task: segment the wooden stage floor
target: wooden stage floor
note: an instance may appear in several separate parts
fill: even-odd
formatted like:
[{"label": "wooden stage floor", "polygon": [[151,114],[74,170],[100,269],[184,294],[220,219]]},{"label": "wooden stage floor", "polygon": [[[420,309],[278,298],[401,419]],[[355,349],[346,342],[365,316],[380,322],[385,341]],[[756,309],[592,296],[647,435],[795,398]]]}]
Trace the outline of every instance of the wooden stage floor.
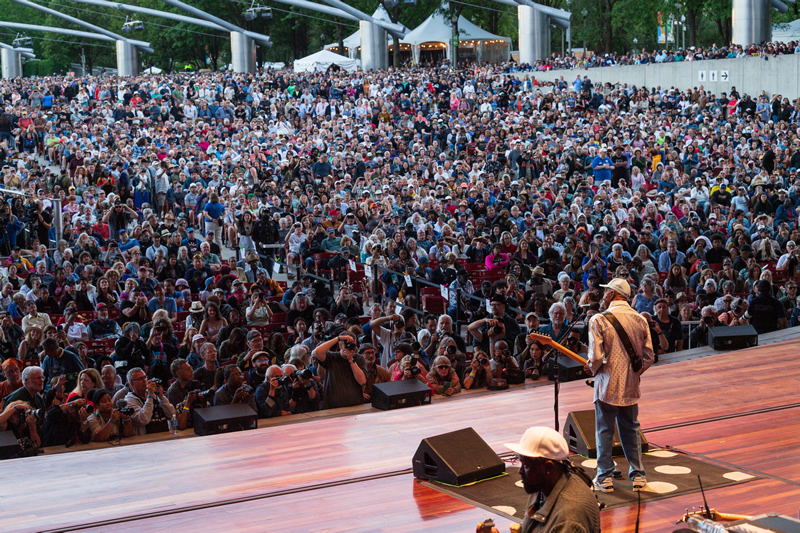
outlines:
[{"label": "wooden stage floor", "polygon": [[[472,426],[497,453],[508,452],[503,443],[516,441],[530,425],[553,425],[552,387],[544,386],[500,392],[389,412],[366,412],[347,417],[320,419],[225,435],[173,440],[0,462],[0,531],[381,531],[474,531],[476,523],[492,514],[417,484],[410,474],[411,457],[423,437]],[[650,442],[660,446],[670,446],[762,477],[757,481],[706,491],[710,504],[721,511],[750,514],[774,511],[797,517],[800,498],[800,367],[797,363],[796,341],[786,341],[744,351],[730,352],[653,368],[643,378],[640,420]],[[689,494],[642,505],[642,532],[671,532],[684,509],[702,506],[700,494]],[[592,390],[579,381],[561,385],[561,426],[569,410],[591,409]],[[603,531],[632,531],[637,509],[633,507],[602,512]],[[501,532],[508,531],[509,520],[493,516]]]}]

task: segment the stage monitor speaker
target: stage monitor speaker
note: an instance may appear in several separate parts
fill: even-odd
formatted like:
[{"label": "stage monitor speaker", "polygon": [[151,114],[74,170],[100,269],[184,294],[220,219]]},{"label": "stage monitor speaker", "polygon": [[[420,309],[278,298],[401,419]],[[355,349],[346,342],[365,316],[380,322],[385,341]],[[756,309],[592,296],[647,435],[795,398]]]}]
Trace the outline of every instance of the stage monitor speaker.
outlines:
[{"label": "stage monitor speaker", "polygon": [[[579,380],[589,377],[586,373],[582,365],[568,357],[564,356],[560,356],[558,359],[558,373],[559,381],[564,382]],[[548,377],[551,381],[555,379],[555,358],[551,358],[548,363]]]},{"label": "stage monitor speaker", "polygon": [[[563,431],[563,435],[571,452],[591,458],[597,458],[597,451],[595,427],[595,414],[594,410],[587,410],[583,411],[573,411],[569,412]],[[617,456],[623,455],[623,452],[617,429],[615,428],[612,444],[612,455]],[[649,448],[649,443],[640,429],[639,434],[642,453],[647,452]]]},{"label": "stage monitor speaker", "polygon": [[231,404],[198,409],[193,410],[193,424],[194,430],[197,435],[211,435],[252,429],[256,429],[257,425],[257,415],[248,404]]},{"label": "stage monitor speaker", "polygon": [[471,427],[456,431],[426,438],[420,444],[413,457],[413,473],[416,478],[436,481],[452,485],[460,486],[500,475],[505,472],[505,464],[477,433]]},{"label": "stage monitor speaker", "polygon": [[758,334],[752,325],[743,325],[739,326],[721,326],[708,328],[708,345],[716,350],[734,350],[752,347],[758,345]]},{"label": "stage monitor speaker", "polygon": [[406,407],[422,405],[429,405],[431,402],[432,391],[430,387],[416,379],[409,379],[398,381],[381,383],[373,385],[372,400],[372,406],[382,410],[391,410]]},{"label": "stage monitor speaker", "polygon": [[21,449],[17,439],[12,431],[2,431],[0,434],[0,459],[8,459],[17,457]]}]

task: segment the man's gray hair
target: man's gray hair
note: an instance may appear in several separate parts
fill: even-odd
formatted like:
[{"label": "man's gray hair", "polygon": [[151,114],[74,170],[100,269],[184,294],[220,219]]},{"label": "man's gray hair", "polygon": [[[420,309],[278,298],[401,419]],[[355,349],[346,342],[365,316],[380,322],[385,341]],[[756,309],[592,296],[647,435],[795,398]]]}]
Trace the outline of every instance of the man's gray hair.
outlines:
[{"label": "man's gray hair", "polygon": [[130,383],[132,378],[135,373],[140,372],[144,372],[143,368],[138,367],[134,367],[127,372],[126,377],[126,383]]},{"label": "man's gray hair", "polygon": [[38,366],[29,366],[22,371],[21,378],[24,383],[26,381],[33,376],[31,375],[38,371],[43,373],[43,369]]},{"label": "man's gray hair", "polygon": [[566,316],[567,311],[566,306],[561,302],[554,302],[549,309],[548,314],[551,320],[555,311],[556,310],[560,308],[565,314]]}]

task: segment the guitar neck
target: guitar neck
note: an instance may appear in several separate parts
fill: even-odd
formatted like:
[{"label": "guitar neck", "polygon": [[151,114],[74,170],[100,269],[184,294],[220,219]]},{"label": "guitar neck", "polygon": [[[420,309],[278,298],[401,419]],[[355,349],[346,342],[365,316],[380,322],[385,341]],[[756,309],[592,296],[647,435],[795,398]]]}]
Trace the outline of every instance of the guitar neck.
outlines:
[{"label": "guitar neck", "polygon": [[579,355],[565,347],[551,338],[547,337],[549,338],[545,342],[560,352],[581,365],[585,365],[587,363],[587,359]]}]

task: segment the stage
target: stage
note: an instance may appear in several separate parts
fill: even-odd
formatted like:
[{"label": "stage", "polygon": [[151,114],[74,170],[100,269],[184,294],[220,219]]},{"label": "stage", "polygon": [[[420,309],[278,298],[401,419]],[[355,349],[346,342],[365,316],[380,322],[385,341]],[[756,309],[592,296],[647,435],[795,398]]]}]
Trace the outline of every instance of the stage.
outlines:
[{"label": "stage", "polygon": [[[361,408],[349,416],[320,417],[238,433],[204,437],[171,439],[128,446],[95,445],[92,450],[0,462],[4,481],[0,490],[0,530],[5,531],[398,531],[474,531],[477,522],[492,516],[501,532],[508,531],[509,520],[423,486],[410,475],[411,457],[424,437],[471,426],[498,453],[509,452],[502,443],[516,441],[529,425],[553,425],[553,385],[542,381],[525,388],[474,395],[430,405],[387,412]],[[717,354],[651,368],[643,377],[640,419],[649,442],[661,447],[673,447],[699,459],[759,477],[755,481],[706,491],[710,505],[720,511],[754,515],[773,511],[796,517],[800,503],[800,376],[794,339],[742,351]],[[685,509],[703,505],[699,492],[649,502],[641,506],[641,532],[671,532]],[[562,384],[560,416],[562,427],[568,411],[591,409],[592,390],[581,381]],[[637,512],[634,505],[601,512],[604,532],[632,531]]]}]

